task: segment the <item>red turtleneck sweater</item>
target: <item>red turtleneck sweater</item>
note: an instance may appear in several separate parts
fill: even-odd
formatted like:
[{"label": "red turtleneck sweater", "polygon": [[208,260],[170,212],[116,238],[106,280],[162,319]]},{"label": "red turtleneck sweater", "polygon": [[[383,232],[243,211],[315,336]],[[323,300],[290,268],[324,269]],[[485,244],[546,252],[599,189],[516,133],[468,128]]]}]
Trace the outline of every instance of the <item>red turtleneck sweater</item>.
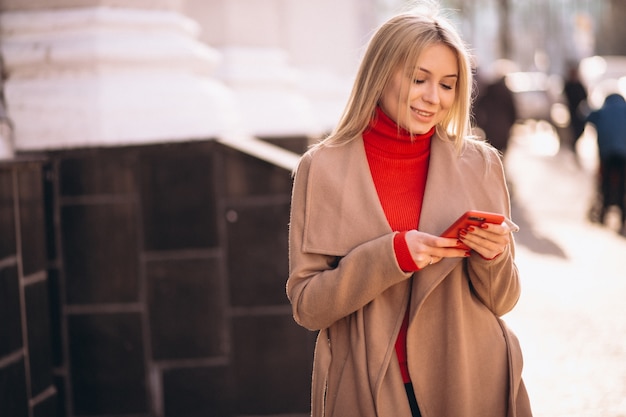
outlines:
[{"label": "red turtleneck sweater", "polygon": [[[372,177],[384,212],[392,230],[398,232],[394,238],[394,247],[399,266],[407,272],[420,270],[412,258],[405,240],[406,232],[418,227],[430,156],[430,141],[434,132],[434,126],[427,134],[413,136],[407,131],[401,128],[379,108],[376,108],[376,115],[363,135],[365,149]],[[404,382],[410,382],[407,365],[406,334],[408,327],[408,307],[395,346]]]}]

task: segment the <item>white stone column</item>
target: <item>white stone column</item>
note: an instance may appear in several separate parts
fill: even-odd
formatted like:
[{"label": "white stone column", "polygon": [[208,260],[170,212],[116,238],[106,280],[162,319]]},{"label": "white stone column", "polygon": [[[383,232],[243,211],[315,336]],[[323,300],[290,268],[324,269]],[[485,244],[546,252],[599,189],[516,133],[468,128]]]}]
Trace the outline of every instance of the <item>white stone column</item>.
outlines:
[{"label": "white stone column", "polygon": [[269,47],[226,47],[221,49],[224,59],[217,76],[233,90],[247,129],[256,136],[273,136],[310,135],[319,132],[311,103],[299,88],[298,73],[288,64],[288,57],[283,49]]},{"label": "white stone column", "polygon": [[326,132],[334,127],[347,100],[363,37],[361,10],[370,0],[237,0],[186,0],[184,11],[199,22],[203,29],[199,38],[223,53],[223,59],[215,75],[234,91],[244,124],[255,136],[317,135]]},{"label": "white stone column", "polygon": [[240,126],[232,92],[212,75],[220,60],[220,52],[197,40],[199,28],[195,22],[173,10],[133,9],[95,5],[90,7],[17,10],[4,11],[0,16],[0,45],[7,76],[4,85],[7,110],[15,126],[15,150],[24,151],[78,147],[108,146],[217,137]]}]

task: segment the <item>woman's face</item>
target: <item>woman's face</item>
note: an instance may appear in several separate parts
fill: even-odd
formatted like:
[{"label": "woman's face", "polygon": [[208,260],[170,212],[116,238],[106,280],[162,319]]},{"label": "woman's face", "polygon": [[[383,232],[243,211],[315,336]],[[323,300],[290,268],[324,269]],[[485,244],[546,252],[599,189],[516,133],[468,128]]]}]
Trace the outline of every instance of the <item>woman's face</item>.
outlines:
[{"label": "woman's face", "polygon": [[399,69],[391,78],[387,86],[383,92],[379,103],[383,111],[401,127],[415,134],[427,133],[431,128],[442,120],[453,104],[456,96],[456,86],[458,78],[458,68],[457,57],[451,48],[443,44],[435,44],[425,48],[420,55],[416,64],[411,73],[406,73],[404,68]]}]

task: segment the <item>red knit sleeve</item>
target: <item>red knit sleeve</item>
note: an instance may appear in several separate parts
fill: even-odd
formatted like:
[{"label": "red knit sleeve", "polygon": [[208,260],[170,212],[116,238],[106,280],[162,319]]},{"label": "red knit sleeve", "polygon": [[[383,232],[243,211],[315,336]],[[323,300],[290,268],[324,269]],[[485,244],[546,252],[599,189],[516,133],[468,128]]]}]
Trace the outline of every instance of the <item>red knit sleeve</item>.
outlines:
[{"label": "red knit sleeve", "polygon": [[410,253],[405,237],[407,231],[397,233],[394,237],[394,249],[397,261],[401,269],[405,272],[411,272],[416,271],[420,269],[415,263]]}]

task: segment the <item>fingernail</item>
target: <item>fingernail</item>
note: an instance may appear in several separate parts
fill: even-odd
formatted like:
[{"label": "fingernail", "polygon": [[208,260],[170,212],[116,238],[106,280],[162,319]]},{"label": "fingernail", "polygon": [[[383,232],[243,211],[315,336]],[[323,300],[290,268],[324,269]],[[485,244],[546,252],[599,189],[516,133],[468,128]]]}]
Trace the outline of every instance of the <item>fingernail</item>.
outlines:
[{"label": "fingernail", "polygon": [[462,236],[463,237],[467,235],[467,231],[465,229],[461,229],[459,232],[460,236]]},{"label": "fingernail", "polygon": [[470,232],[474,232],[475,231],[475,227],[474,226],[470,226],[466,229]]},{"label": "fingernail", "polygon": [[471,255],[470,251],[466,251],[465,253],[465,257],[469,257]]},{"label": "fingernail", "polygon": [[488,228],[488,224],[487,223],[483,223],[479,226],[483,229],[487,229]]}]

